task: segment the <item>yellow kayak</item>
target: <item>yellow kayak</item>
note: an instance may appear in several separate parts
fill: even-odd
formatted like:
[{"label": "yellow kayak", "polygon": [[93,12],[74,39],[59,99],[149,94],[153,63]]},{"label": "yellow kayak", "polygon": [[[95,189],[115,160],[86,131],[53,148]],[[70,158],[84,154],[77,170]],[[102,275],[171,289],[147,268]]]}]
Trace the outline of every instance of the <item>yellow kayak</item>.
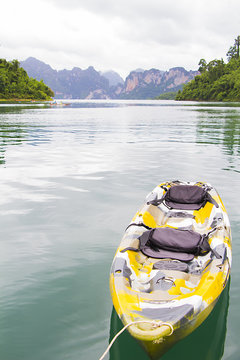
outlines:
[{"label": "yellow kayak", "polygon": [[175,181],[160,184],[148,195],[144,204],[135,215],[126,230],[113,260],[110,277],[110,288],[114,306],[119,317],[132,336],[137,339],[152,359],[157,359],[178,341],[188,335],[203,322],[212,310],[227,283],[230,274],[232,254],[231,249],[231,234],[230,225],[227,213],[220,197],[217,192],[210,184],[199,182],[195,183]]}]

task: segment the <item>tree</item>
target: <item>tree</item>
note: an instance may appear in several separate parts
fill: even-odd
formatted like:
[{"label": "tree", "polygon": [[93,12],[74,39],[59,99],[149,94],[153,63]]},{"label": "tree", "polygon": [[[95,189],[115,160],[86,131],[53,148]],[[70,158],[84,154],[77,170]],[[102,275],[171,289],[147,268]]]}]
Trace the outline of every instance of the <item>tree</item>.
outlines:
[{"label": "tree", "polygon": [[229,62],[232,58],[239,59],[240,53],[240,36],[238,36],[235,40],[234,45],[230,47],[230,48],[226,55],[227,55],[228,59]]},{"label": "tree", "polygon": [[19,66],[18,60],[14,60],[11,62],[9,62],[4,59],[0,59],[0,98],[7,99],[27,99],[46,100],[50,100],[54,95],[51,89],[41,81],[40,82],[35,79],[29,78],[25,70]]},{"label": "tree", "polygon": [[216,59],[211,61],[206,65],[206,67],[208,71],[209,76],[209,80],[212,82],[216,80],[222,76],[224,75],[225,64],[224,63],[223,59],[219,60]]},{"label": "tree", "polygon": [[199,62],[199,70],[201,74],[196,76],[192,81],[184,85],[183,90],[178,92],[176,96],[176,100],[216,101],[240,101],[240,35],[235,40],[234,45],[229,50],[227,54],[229,62],[224,63],[223,59],[216,59],[206,63],[205,59],[201,59]]},{"label": "tree", "polygon": [[207,70],[207,64],[205,59],[202,59],[200,60],[198,66],[199,64],[199,69],[197,70],[201,73],[202,73]]}]

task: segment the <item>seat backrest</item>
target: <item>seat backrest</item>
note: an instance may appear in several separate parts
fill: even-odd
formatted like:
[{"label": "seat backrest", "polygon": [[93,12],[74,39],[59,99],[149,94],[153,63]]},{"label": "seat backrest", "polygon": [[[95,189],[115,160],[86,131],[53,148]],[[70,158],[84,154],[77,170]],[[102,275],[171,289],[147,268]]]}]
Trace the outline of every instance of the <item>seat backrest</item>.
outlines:
[{"label": "seat backrest", "polygon": [[205,205],[208,200],[208,194],[206,190],[198,186],[194,185],[177,185],[169,188],[166,193],[164,197],[165,204],[169,207],[174,209],[193,210],[198,210]]}]

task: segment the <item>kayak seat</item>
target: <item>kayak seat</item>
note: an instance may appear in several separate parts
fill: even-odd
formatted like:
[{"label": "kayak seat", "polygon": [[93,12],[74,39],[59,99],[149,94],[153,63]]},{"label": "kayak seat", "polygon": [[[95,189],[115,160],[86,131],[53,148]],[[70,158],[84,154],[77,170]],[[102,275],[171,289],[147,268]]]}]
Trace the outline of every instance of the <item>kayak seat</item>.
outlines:
[{"label": "kayak seat", "polygon": [[145,231],[139,238],[139,250],[145,255],[149,257],[161,259],[173,259],[185,262],[188,262],[193,260],[195,256],[204,255],[208,253],[211,249],[208,240],[208,235],[202,235],[192,230],[177,229],[169,227],[161,227]]},{"label": "kayak seat", "polygon": [[195,185],[174,185],[167,189],[167,190],[164,194],[161,199],[154,199],[147,202],[147,204],[151,204],[157,206],[162,203],[170,209],[183,210],[198,210],[205,206],[208,201],[217,207],[219,207],[217,203],[211,196],[207,190],[199,186]]}]

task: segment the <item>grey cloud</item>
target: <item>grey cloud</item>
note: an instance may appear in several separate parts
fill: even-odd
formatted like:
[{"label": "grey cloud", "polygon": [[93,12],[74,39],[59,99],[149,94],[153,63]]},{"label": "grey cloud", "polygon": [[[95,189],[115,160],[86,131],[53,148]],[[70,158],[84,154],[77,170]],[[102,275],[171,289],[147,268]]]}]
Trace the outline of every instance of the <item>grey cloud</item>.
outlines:
[{"label": "grey cloud", "polygon": [[[204,58],[208,61],[216,57],[224,57],[235,37],[239,34],[238,17],[240,6],[239,0],[229,0],[221,3],[217,0],[203,0],[199,1],[185,0],[120,0],[36,0],[36,6],[48,15],[44,17],[43,27],[41,22],[32,23],[32,31],[29,32],[28,24],[23,27],[21,13],[12,21],[11,26],[6,32],[7,22],[0,24],[0,34],[1,50],[3,54],[9,54],[15,58],[27,56],[36,56],[41,55],[41,59],[58,68],[77,66],[82,68],[92,65],[98,69],[120,69],[125,73],[137,67],[148,68],[155,67],[166,70],[174,66],[182,66],[189,68],[196,69],[200,58]],[[28,18],[34,19],[35,4]],[[26,4],[31,0],[22,0]],[[24,8],[21,4],[19,11]]]},{"label": "grey cloud", "polygon": [[[171,0],[167,1],[159,0],[123,0],[119,1],[111,0],[47,0],[58,8],[63,8],[67,11],[72,9],[88,11],[96,16],[106,19],[106,22],[112,22],[116,19],[121,22],[121,26],[116,28],[117,35],[124,40],[132,42],[137,41],[148,41],[154,43],[168,44],[171,46],[183,44],[187,42],[191,44],[197,41],[201,44],[208,43],[210,37],[217,37],[224,36],[223,31],[228,31],[233,26],[229,22],[229,18],[226,14],[231,13],[236,18],[238,12],[232,9],[239,8],[238,0],[232,0],[219,4],[219,1],[213,0],[203,0],[199,1],[185,0]],[[227,20],[228,26],[225,25]],[[229,5],[233,6],[230,9]]]},{"label": "grey cloud", "polygon": [[80,9],[86,10],[93,13],[97,15],[101,15],[115,17],[121,17],[127,19],[132,18],[133,22],[134,21],[141,17],[152,19],[156,19],[160,20],[164,18],[169,18],[176,17],[181,22],[182,18],[187,18],[191,11],[191,7],[185,6],[184,2],[191,4],[188,0],[182,0],[181,2],[173,0],[168,1],[150,0],[146,1],[136,0],[122,0],[120,1],[110,0],[50,0],[48,1],[52,3],[57,7]]},{"label": "grey cloud", "polygon": [[[186,38],[190,43],[194,33],[197,34],[198,30],[202,26],[207,26],[203,17],[201,5],[197,3],[187,0],[178,1],[174,0],[167,1],[155,0],[142,1],[140,0],[122,0],[120,1],[110,0],[48,0],[57,7],[69,9],[84,10],[106,19],[106,22],[109,21],[113,23],[115,18],[121,24],[115,27],[116,34],[127,42],[146,41],[153,43],[169,44],[170,46],[179,45],[186,42]],[[199,41],[204,41],[204,38],[198,35]],[[207,3],[207,0],[202,0],[201,4]],[[198,15],[201,10],[201,16]]]}]

